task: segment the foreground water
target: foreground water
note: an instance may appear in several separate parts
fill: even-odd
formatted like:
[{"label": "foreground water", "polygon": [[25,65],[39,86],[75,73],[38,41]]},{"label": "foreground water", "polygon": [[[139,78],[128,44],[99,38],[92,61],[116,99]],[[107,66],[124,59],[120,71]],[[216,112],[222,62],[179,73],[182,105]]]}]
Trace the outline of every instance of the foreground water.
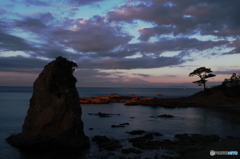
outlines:
[{"label": "foreground water", "polygon": [[[127,131],[136,130],[142,129],[140,130],[159,132],[163,134],[165,138],[173,139],[174,134],[185,133],[216,134],[222,137],[231,136],[236,137],[240,137],[240,120],[237,113],[235,114],[228,109],[218,108],[176,108],[172,109],[160,108],[155,108],[143,106],[124,106],[124,104],[118,103],[111,103],[113,104],[93,105],[82,105],[82,118],[86,135],[92,138],[96,135],[105,135],[109,137],[121,140],[125,146],[130,146],[126,139],[133,137],[125,132]],[[0,159],[25,159],[36,158],[40,159],[51,158],[66,158],[65,156],[59,156],[55,154],[38,154],[32,153],[24,154],[19,151],[8,144],[5,140],[9,135],[20,132],[25,117],[29,106],[29,100],[32,94],[32,88],[28,87],[0,87]],[[156,94],[161,93],[168,97],[176,97],[190,95],[198,91],[194,89],[137,89],[110,88],[106,89],[102,88],[80,88],[79,91],[80,96],[87,96],[102,95],[112,93],[118,93],[122,95],[126,95],[133,94],[145,96],[156,96]],[[102,156],[107,152],[99,152],[96,146],[93,142],[91,147],[89,150],[82,152],[81,157],[73,156],[68,156],[67,158],[99,158],[97,157]],[[99,112],[117,114],[109,118],[101,118],[97,116],[90,115],[87,113],[97,113]],[[153,118],[153,116],[161,115],[162,114],[170,114],[176,117],[168,119],[162,118]],[[123,128],[111,128],[111,125],[116,125],[123,123],[128,123],[130,124]],[[142,154],[142,158],[150,155],[158,152],[150,151]],[[121,155],[120,150],[117,154]],[[158,153],[164,153],[164,149],[163,151]]]}]

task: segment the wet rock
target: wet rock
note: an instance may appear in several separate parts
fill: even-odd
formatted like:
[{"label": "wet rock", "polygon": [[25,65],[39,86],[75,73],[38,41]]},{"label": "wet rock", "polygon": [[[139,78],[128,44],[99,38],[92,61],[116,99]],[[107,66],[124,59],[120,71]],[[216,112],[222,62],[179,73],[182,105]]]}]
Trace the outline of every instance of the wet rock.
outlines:
[{"label": "wet rock", "polygon": [[111,114],[99,112],[99,113],[96,114],[92,113],[88,113],[88,115],[96,115],[100,117],[110,117],[114,115],[121,115],[119,114]]},{"label": "wet rock", "polygon": [[165,118],[173,118],[175,116],[168,114],[163,114],[156,117]]},{"label": "wet rock", "polygon": [[110,127],[114,128],[121,127],[125,127],[127,125],[131,125],[128,123],[124,123],[117,125],[113,125]]},{"label": "wet rock", "polygon": [[181,159],[179,157],[175,157],[163,155],[161,156],[165,159]]},{"label": "wet rock", "polygon": [[154,116],[148,116],[151,118],[157,118]]},{"label": "wet rock", "polygon": [[221,139],[220,138],[218,135],[212,134],[214,135],[210,135],[194,134],[178,134],[174,136],[179,139],[181,141],[187,141],[193,143],[208,143],[217,142]]},{"label": "wet rock", "polygon": [[140,156],[132,157],[130,157],[120,156],[119,159],[140,159]]},{"label": "wet rock", "polygon": [[176,134],[175,137],[176,138],[183,140],[185,140],[189,139],[190,135],[189,137],[189,134],[183,133],[185,134]]},{"label": "wet rock", "polygon": [[161,145],[161,142],[157,140],[153,140],[154,138],[154,133],[149,133],[147,134],[146,134],[143,136],[130,139],[129,140],[130,144],[131,142],[133,146],[138,148],[147,150],[148,148],[148,150],[159,149]]},{"label": "wet rock", "polygon": [[157,141],[146,140],[148,141],[141,140],[140,141],[134,142],[132,144],[133,146],[141,149],[148,150],[160,149],[161,145],[161,142],[156,140]]},{"label": "wet rock", "polygon": [[44,69],[34,83],[33,88],[33,94],[30,100],[30,106],[22,128],[22,133],[15,135],[10,136],[7,140],[11,145],[22,148],[68,148],[85,148],[89,146],[89,142],[88,137],[86,137],[83,131],[83,123],[81,117],[82,112],[81,107],[79,103],[79,97],[78,92],[75,86],[77,80],[73,75],[74,68],[78,66],[73,62],[66,59],[62,57],[59,57],[44,67]]},{"label": "wet rock", "polygon": [[93,136],[95,137],[91,140],[94,141],[98,144],[100,144],[110,142],[110,139],[108,137],[104,136],[100,136],[96,135],[98,136]]},{"label": "wet rock", "polygon": [[125,132],[132,135],[140,135],[146,133],[146,131],[142,130],[133,130],[135,131]]},{"label": "wet rock", "polygon": [[161,133],[155,132],[150,134],[153,134],[151,135],[158,136],[163,136]]},{"label": "wet rock", "polygon": [[143,151],[137,149],[131,148],[125,148],[127,149],[122,149],[122,153],[124,154],[128,154],[132,153],[137,154],[143,153]]},{"label": "wet rock", "polygon": [[126,127],[124,125],[111,125],[112,129],[113,128]]},{"label": "wet rock", "polygon": [[122,146],[118,140],[110,139],[108,137],[104,136],[93,136],[95,137],[91,140],[97,143],[99,148],[100,149],[104,149],[109,151],[113,151],[117,149],[122,148]]}]

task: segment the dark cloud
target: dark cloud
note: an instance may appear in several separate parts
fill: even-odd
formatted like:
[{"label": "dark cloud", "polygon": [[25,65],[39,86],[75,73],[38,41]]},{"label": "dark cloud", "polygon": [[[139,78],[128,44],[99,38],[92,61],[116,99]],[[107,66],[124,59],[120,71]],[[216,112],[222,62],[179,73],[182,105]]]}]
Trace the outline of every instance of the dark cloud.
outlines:
[{"label": "dark cloud", "polygon": [[26,40],[16,36],[8,34],[4,32],[1,32],[0,30],[0,51],[9,51],[7,50],[16,51],[24,51],[33,50],[33,48]]},{"label": "dark cloud", "polygon": [[50,4],[51,3],[41,0],[23,0],[25,1],[27,5],[31,5],[42,6],[49,6]]},{"label": "dark cloud", "polygon": [[0,9],[0,16],[1,16],[6,13],[7,13],[7,11],[3,9]]},{"label": "dark cloud", "polygon": [[55,40],[59,40],[57,41],[67,47],[71,47],[77,51],[84,52],[107,51],[111,50],[116,47],[127,44],[132,38],[132,37],[122,32],[121,33],[121,28],[117,27],[113,27],[108,23],[104,21],[105,19],[99,16],[96,16],[88,20],[84,19],[83,19],[79,21],[73,26],[72,30],[59,30],[54,32],[54,36]]},{"label": "dark cloud", "polygon": [[69,3],[73,6],[77,6],[86,5],[94,4],[94,3],[103,1],[105,0],[65,0],[65,2]]},{"label": "dark cloud", "polygon": [[229,52],[224,54],[239,54],[240,52],[240,39],[238,39],[233,41],[228,43],[228,46],[231,47],[236,48],[234,49]]},{"label": "dark cloud", "polygon": [[[130,4],[123,5],[107,13],[107,15],[111,21],[122,21],[131,22],[135,20],[141,20],[154,23],[158,26],[148,30],[150,35],[172,32],[174,35],[181,34],[191,34],[198,29],[202,35],[207,35],[230,36],[236,36],[236,33],[239,33],[240,23],[238,19],[239,17],[238,7],[240,4],[239,0],[233,0],[230,2],[223,0],[215,0],[211,1],[203,0],[194,0],[196,1],[188,0],[181,1],[177,0],[153,0],[148,3],[141,3],[136,5]],[[142,0],[135,0],[140,2]],[[147,38],[144,38],[142,35],[143,40]]]},{"label": "dark cloud", "polygon": [[8,72],[15,72],[13,71],[20,72],[29,72],[37,70],[38,72],[39,73],[40,73],[39,70],[43,69],[43,68],[49,61],[39,59],[35,58],[30,58],[21,56],[18,56],[14,57],[1,57],[0,60],[0,65],[1,71]]},{"label": "dark cloud", "polygon": [[186,54],[181,54],[181,56],[183,56],[189,53],[192,50],[197,50],[202,51],[213,47],[222,45],[226,43],[228,41],[200,41],[196,39],[182,38],[174,38],[176,39],[168,38],[164,38],[156,42],[144,42],[133,44],[128,45],[126,48],[129,50],[135,50],[135,52],[139,52],[143,54],[143,55],[147,55],[150,53],[154,55],[154,56],[158,56],[165,51],[182,51],[182,53],[184,53],[185,51]]},{"label": "dark cloud", "polygon": [[[238,73],[236,74],[240,73],[240,69],[234,69],[232,70],[226,70],[214,71],[213,73],[217,75],[219,74],[228,75],[232,75],[234,73]],[[229,77],[230,79],[230,76]]]},{"label": "dark cloud", "polygon": [[145,74],[132,74],[135,75],[143,77],[149,77],[151,75]]},{"label": "dark cloud", "polygon": [[177,57],[160,57],[156,58],[152,57],[130,58],[131,59],[121,58],[112,58],[108,57],[110,58],[94,59],[92,59],[82,60],[78,62],[80,68],[92,68],[98,69],[96,68],[103,69],[132,69],[151,68],[155,68],[168,66],[180,64],[184,62],[181,58]]},{"label": "dark cloud", "polygon": [[15,23],[16,27],[20,27],[19,28],[34,32],[41,32],[48,27],[43,23],[43,21],[39,19],[30,18],[26,18],[26,19],[22,21],[18,20],[15,21]]},{"label": "dark cloud", "polygon": [[40,35],[45,34],[43,35],[49,34],[49,30],[52,30],[52,28],[54,25],[55,17],[49,12],[36,12],[30,17],[24,17],[23,19],[19,20],[14,20],[13,22],[13,26],[17,28],[21,29],[25,31],[30,31],[34,33],[38,33],[38,35]]},{"label": "dark cloud", "polygon": [[138,29],[139,34],[140,32],[140,37],[138,39],[142,41],[148,41],[150,37],[159,36],[163,34],[170,34],[174,31],[174,27],[170,25],[167,25],[163,26],[159,26],[151,28],[142,28]]},{"label": "dark cloud", "polygon": [[76,69],[75,73],[78,74],[79,78],[81,75],[81,78],[91,77],[95,76],[93,77],[100,76],[107,76],[112,75],[112,73],[102,72],[96,69],[86,69],[78,68],[80,69]]},{"label": "dark cloud", "polygon": [[174,78],[178,78],[176,77],[178,76],[169,74],[165,74],[160,77]]}]

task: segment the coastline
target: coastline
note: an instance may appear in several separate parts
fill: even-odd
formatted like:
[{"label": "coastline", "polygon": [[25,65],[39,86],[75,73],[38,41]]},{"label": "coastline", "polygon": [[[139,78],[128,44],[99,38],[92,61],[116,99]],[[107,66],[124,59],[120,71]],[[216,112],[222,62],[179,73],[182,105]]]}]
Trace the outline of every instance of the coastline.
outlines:
[{"label": "coastline", "polygon": [[[174,108],[179,107],[197,107],[213,109],[215,110],[224,109],[224,111],[235,114],[240,114],[240,101],[238,97],[230,97],[225,95],[224,92],[218,91],[214,91],[210,90],[206,92],[202,91],[195,94],[187,97],[171,98],[162,98],[160,95],[158,98],[154,97],[147,97],[131,95],[129,96],[122,96],[116,93],[106,95],[90,97],[85,97],[81,98],[80,102],[87,104],[96,104],[119,103],[125,103],[126,106],[136,106],[138,105],[156,107]],[[177,140],[163,140],[161,141],[149,139],[144,139],[150,136],[147,135],[134,138],[137,140],[143,141],[149,145],[149,147],[143,146],[141,149],[141,143],[132,143],[133,147],[128,150],[132,153],[139,151],[134,148],[139,147],[143,154],[145,152],[144,148],[148,149],[153,149],[160,145],[163,148],[165,148],[179,154],[179,156],[175,157],[166,156],[166,158],[177,159],[183,158],[186,159],[199,159],[204,158],[209,159],[213,157],[209,154],[211,150],[220,151],[235,151],[240,152],[240,138],[234,137],[228,137],[217,140],[216,136],[212,135],[211,137],[205,136],[201,134],[180,134],[178,135],[184,137]],[[239,157],[238,155],[236,156],[227,156],[232,158]],[[226,158],[226,156],[222,156],[218,156],[218,158]],[[192,135],[196,135],[195,138],[188,137]],[[155,158],[160,158],[165,156],[160,157],[156,156]],[[135,139],[129,139],[130,142]],[[166,114],[165,117],[171,116]]]},{"label": "coastline", "polygon": [[145,106],[164,107],[168,108],[183,107],[234,107],[238,110],[240,111],[240,107],[239,110],[238,108],[240,105],[240,99],[238,98],[233,98],[225,96],[222,92],[213,93],[205,92],[202,91],[191,96],[186,97],[172,98],[162,98],[161,96],[157,97],[148,97],[132,95],[128,96],[122,96],[117,93],[112,93],[108,95],[97,96],[89,97],[81,97],[80,99],[80,103],[83,104],[99,104],[118,103],[125,103],[126,106],[140,105]]}]

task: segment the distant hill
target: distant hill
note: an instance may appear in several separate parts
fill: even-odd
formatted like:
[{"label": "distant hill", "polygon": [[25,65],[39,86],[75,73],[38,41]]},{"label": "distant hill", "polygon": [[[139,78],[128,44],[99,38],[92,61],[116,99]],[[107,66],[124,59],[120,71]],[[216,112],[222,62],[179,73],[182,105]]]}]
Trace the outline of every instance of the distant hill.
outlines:
[{"label": "distant hill", "polygon": [[229,87],[222,85],[211,88],[205,90],[207,91],[201,91],[193,95],[188,97],[174,98],[167,98],[169,99],[161,98],[155,98],[148,100],[134,102],[130,103],[126,103],[126,105],[143,105],[150,106],[171,107],[223,107],[236,106],[240,106],[240,86]]}]

